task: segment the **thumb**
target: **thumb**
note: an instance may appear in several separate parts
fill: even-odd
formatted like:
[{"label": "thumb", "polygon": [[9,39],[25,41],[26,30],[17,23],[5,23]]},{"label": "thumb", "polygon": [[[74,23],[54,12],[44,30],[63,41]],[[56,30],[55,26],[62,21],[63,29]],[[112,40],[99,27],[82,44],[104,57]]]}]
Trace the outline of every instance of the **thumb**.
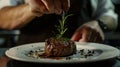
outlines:
[{"label": "thumb", "polygon": [[76,41],[80,41],[78,40],[82,38],[82,33],[77,31],[78,32],[75,32],[71,38],[71,40]]}]

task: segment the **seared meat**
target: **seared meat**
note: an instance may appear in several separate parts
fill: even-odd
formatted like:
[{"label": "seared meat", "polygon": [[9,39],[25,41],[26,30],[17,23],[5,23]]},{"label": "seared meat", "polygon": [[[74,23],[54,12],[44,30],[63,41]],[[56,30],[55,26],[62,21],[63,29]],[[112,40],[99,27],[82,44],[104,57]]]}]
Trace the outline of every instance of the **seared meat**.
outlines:
[{"label": "seared meat", "polygon": [[50,56],[54,57],[58,57],[71,55],[75,53],[76,51],[76,46],[74,42],[70,40],[57,39],[53,38],[48,38],[50,39],[46,39],[45,42],[45,55],[48,57],[52,57]]}]

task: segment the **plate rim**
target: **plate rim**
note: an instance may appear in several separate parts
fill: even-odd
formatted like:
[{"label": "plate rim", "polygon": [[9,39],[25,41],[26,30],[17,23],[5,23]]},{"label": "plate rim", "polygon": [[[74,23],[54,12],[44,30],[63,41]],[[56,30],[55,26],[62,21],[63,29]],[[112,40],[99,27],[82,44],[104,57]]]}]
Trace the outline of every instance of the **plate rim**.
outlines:
[{"label": "plate rim", "polygon": [[[78,60],[80,61],[77,60],[73,62],[73,60],[71,60],[65,61],[67,60],[63,61],[56,60],[56,62],[54,60],[53,62],[47,61],[41,61],[37,60],[35,61],[27,60],[23,58],[16,57],[16,58],[12,56],[11,57],[8,53],[11,51],[9,50],[20,48],[21,46],[21,48],[25,46],[29,46],[35,44],[43,44],[46,42],[39,42],[35,43],[32,43],[24,44],[10,48],[9,49],[5,51],[5,55],[10,58],[14,60],[26,62],[40,63],[79,63],[93,62],[98,61],[105,60],[109,59],[114,58],[120,55],[120,53],[120,50],[112,46],[106,44],[96,43],[86,42],[88,43],[84,42],[74,42],[78,45],[79,43],[81,47],[81,44],[83,44],[82,47],[84,44],[96,44],[100,46],[105,46],[110,47],[116,50],[117,52],[118,53],[119,53],[119,54],[114,55],[113,57],[101,58],[103,59],[89,61],[82,61]],[[53,59],[48,59],[51,60]],[[92,45],[90,45],[90,46],[91,46]],[[44,46],[43,45],[43,47],[44,47]]]}]

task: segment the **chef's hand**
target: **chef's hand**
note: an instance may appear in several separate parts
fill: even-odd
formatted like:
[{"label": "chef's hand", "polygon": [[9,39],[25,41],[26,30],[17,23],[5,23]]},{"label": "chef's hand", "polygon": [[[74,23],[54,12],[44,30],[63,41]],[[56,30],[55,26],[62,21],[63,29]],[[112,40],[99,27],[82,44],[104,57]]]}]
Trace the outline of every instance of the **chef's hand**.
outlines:
[{"label": "chef's hand", "polygon": [[30,7],[31,10],[35,15],[40,16],[44,14],[50,14],[55,13],[56,14],[60,14],[64,11],[67,11],[69,9],[70,5],[70,1],[68,0],[26,0],[26,3],[28,3]]},{"label": "chef's hand", "polygon": [[104,40],[104,36],[103,32],[100,27],[97,21],[92,21],[84,24],[76,30],[71,39],[71,40],[75,41],[84,42],[91,42],[102,43]]}]

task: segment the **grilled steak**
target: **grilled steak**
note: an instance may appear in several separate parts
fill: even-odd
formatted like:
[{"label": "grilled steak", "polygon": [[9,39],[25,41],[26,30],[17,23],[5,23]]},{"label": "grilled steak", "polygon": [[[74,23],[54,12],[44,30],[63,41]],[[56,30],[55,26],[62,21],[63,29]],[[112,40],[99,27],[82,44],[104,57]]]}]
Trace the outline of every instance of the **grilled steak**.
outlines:
[{"label": "grilled steak", "polygon": [[74,42],[70,40],[59,39],[53,38],[48,38],[50,39],[46,39],[45,42],[45,55],[48,57],[52,57],[50,56],[54,57],[58,57],[67,56],[74,54],[76,51],[76,46]]}]

